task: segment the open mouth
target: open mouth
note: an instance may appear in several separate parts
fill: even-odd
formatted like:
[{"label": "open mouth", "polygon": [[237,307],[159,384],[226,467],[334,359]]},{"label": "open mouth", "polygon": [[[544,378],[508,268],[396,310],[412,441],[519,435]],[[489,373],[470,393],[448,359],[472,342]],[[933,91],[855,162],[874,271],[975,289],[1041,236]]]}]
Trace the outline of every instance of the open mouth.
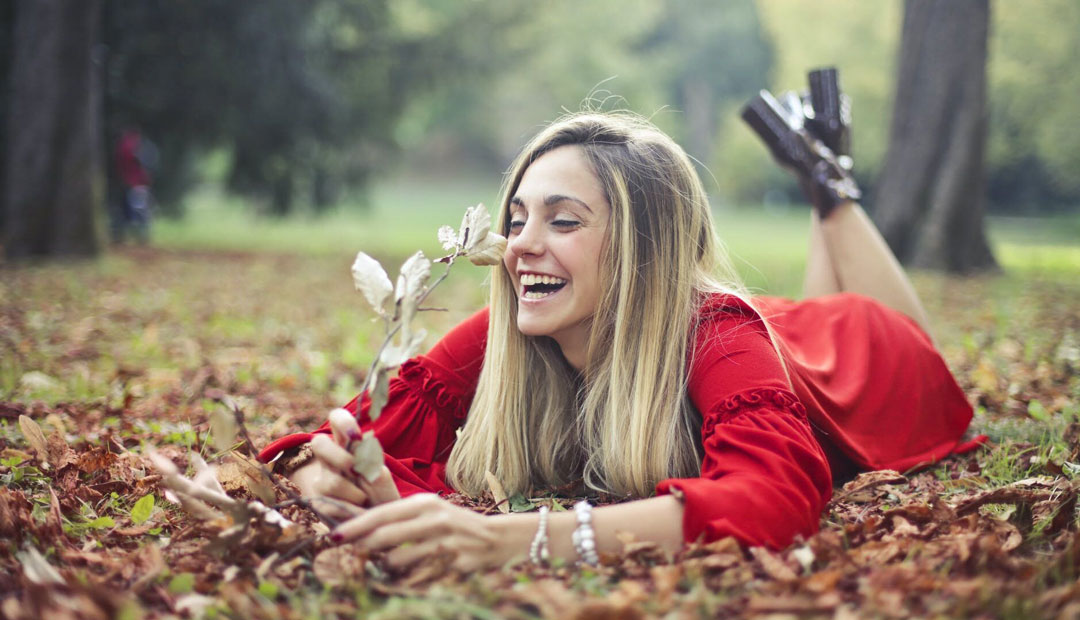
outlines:
[{"label": "open mouth", "polygon": [[522,297],[526,299],[541,299],[553,294],[562,288],[567,284],[566,280],[558,277],[538,274],[521,274],[521,282],[523,289]]}]

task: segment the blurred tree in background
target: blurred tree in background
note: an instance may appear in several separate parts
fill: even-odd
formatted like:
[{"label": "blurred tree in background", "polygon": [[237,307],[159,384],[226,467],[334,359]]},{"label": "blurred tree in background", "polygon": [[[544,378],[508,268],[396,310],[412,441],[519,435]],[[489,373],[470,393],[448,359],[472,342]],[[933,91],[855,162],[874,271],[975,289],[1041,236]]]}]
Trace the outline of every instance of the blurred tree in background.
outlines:
[{"label": "blurred tree in background", "polygon": [[[0,7],[0,145],[7,145],[7,134],[10,78],[11,60],[14,50],[13,42],[14,8],[14,2],[1,2]],[[5,188],[6,154],[6,148],[0,147],[0,196],[3,196]],[[2,198],[0,198],[0,240],[3,236],[6,209]]]},{"label": "blurred tree in background", "polygon": [[[757,202],[767,195],[802,200],[797,188],[738,119],[737,110],[757,88],[802,89],[807,69],[834,64],[854,102],[856,176],[871,196],[884,160],[896,73],[902,3],[898,0],[875,4],[852,0],[741,0],[719,3],[702,0],[553,0],[540,4],[516,0],[309,0],[268,0],[255,4],[213,0],[101,0],[102,46],[85,52],[103,73],[104,155],[125,127],[137,127],[160,148],[160,166],[153,184],[162,212],[179,214],[183,196],[204,178],[211,160],[226,187],[267,213],[319,212],[332,204],[363,204],[363,190],[377,174],[394,174],[422,183],[502,169],[529,135],[567,109],[627,107],[651,117],[711,170],[718,202]],[[987,161],[988,208],[1000,212],[1045,212],[1080,205],[1080,127],[1072,119],[1080,102],[1080,72],[1073,67],[1079,49],[1080,5],[1072,0],[1018,0],[993,3],[989,39]],[[12,142],[12,97],[13,26],[19,3],[0,3],[0,131],[6,145]]]},{"label": "blurred tree in background", "polygon": [[[179,196],[190,187],[195,158],[219,147],[231,156],[227,180],[231,190],[267,199],[272,214],[288,215],[301,193],[318,210],[336,201],[341,186],[361,187],[392,152],[394,124],[407,101],[454,77],[451,68],[462,67],[460,77],[485,70],[489,62],[474,53],[475,45],[490,33],[474,15],[486,4],[468,4],[438,24],[416,33],[398,18],[387,0],[268,1],[253,5],[222,0],[177,3],[164,0],[106,0],[106,42],[109,48],[107,102],[109,135],[117,135],[126,125],[136,124],[161,147],[162,168],[156,190],[164,205],[177,205]],[[490,19],[482,22],[484,26],[499,26]]]},{"label": "blurred tree in background", "polygon": [[[987,208],[992,213],[1026,214],[1058,211],[1080,207],[1080,177],[1073,172],[1080,168],[1080,125],[1072,120],[1080,104],[1080,73],[1075,60],[1080,54],[1080,4],[1072,0],[1010,0],[991,3],[987,66],[987,102],[989,113],[986,156]],[[801,88],[808,68],[830,65],[839,67],[842,88],[853,97],[854,131],[852,135],[856,178],[870,196],[884,161],[896,82],[903,4],[901,0],[869,3],[858,0],[807,2],[800,0],[756,0],[768,43],[773,47],[774,66],[768,81],[771,90]],[[731,117],[732,129],[722,144],[717,175],[731,200],[758,200],[771,188],[783,188],[792,196],[799,196],[798,187],[769,162],[753,136]]]},{"label": "blurred tree in background", "polygon": [[896,93],[887,156],[878,185],[872,213],[880,231],[901,262],[925,268],[958,272],[973,272],[997,267],[985,234],[984,211],[986,189],[984,157],[987,120],[986,107],[986,65],[989,18],[989,0],[906,0]]},{"label": "blurred tree in background", "polygon": [[100,59],[95,52],[100,33],[101,0],[70,2],[63,0],[20,0],[15,6],[9,31],[12,52],[7,75],[4,154],[4,184],[0,190],[0,205],[3,212],[3,248],[8,258],[21,259],[49,256],[91,256],[97,253],[103,238],[100,218],[105,190],[102,155]]}]

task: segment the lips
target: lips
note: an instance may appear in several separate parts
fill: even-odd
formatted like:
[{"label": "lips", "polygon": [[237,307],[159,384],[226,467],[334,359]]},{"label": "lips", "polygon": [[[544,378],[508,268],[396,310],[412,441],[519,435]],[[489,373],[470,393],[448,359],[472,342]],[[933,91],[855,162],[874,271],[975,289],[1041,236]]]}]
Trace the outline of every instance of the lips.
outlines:
[{"label": "lips", "polygon": [[561,289],[567,284],[567,280],[559,277],[544,274],[528,273],[524,273],[520,275],[520,282],[522,286],[522,298],[532,300],[542,299],[555,293]]}]

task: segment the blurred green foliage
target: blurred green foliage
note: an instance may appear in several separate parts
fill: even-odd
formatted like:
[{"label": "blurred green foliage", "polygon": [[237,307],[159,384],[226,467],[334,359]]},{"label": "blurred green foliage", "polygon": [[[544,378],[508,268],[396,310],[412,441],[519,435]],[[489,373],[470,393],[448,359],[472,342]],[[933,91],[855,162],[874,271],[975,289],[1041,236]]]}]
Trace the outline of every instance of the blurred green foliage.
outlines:
[{"label": "blurred green foliage", "polygon": [[[256,4],[214,0],[106,0],[102,51],[107,138],[111,143],[125,126],[137,125],[162,151],[154,189],[164,211],[179,212],[183,196],[206,179],[202,159],[217,158],[218,179],[232,192],[255,200],[261,213],[320,212],[329,205],[371,203],[367,190],[374,175],[391,174],[419,181],[502,171],[527,138],[567,109],[626,107],[650,117],[707,167],[706,182],[719,203],[800,200],[797,188],[738,119],[738,109],[759,87],[779,91],[803,88],[807,69],[834,64],[854,102],[856,174],[871,196],[887,146],[902,0],[869,3],[856,0],[734,0],[722,3],[705,0],[550,0],[541,4],[517,0],[309,0],[265,0]],[[1052,211],[1080,203],[1080,126],[1074,119],[1080,99],[1080,74],[1073,61],[1080,51],[1080,5],[1072,0],[1011,0],[993,2],[989,62],[988,185],[992,210],[1011,213]],[[7,51],[14,11],[8,2],[0,10],[0,47]],[[6,93],[7,62],[0,62],[0,92]]]},{"label": "blurred green foliage", "polygon": [[[162,163],[156,191],[166,207],[193,185],[193,158],[222,147],[230,155],[224,180],[233,191],[262,198],[268,212],[286,215],[297,201],[319,208],[339,200],[342,190],[363,188],[373,172],[385,169],[400,148],[412,155],[408,165],[443,170],[468,162],[475,166],[503,165],[540,121],[552,118],[560,109],[577,110],[587,98],[596,106],[659,110],[669,103],[684,111],[656,119],[704,161],[710,159],[723,105],[746,98],[763,85],[770,56],[751,0],[719,4],[698,0],[629,3],[607,0],[585,3],[557,0],[538,7],[520,0],[448,3],[431,0],[321,0],[303,3],[274,0],[258,4],[108,0],[105,39],[108,50],[108,126],[113,136],[132,123],[161,145]],[[618,76],[609,88],[626,98],[604,101],[603,83]]]},{"label": "blurred green foliage", "polygon": [[230,156],[226,179],[231,190],[264,198],[271,214],[286,215],[301,194],[317,208],[334,202],[341,183],[362,186],[392,148],[391,131],[405,101],[431,88],[450,64],[475,71],[484,65],[457,55],[459,37],[470,37],[471,12],[467,11],[419,35],[400,23],[386,0],[265,1],[255,5],[218,0],[176,3],[165,0],[107,0],[104,39],[107,53],[106,124],[110,138],[132,124],[160,146],[162,161],[155,189],[163,205],[177,205],[177,198],[192,185],[195,159],[213,148],[224,148]]}]

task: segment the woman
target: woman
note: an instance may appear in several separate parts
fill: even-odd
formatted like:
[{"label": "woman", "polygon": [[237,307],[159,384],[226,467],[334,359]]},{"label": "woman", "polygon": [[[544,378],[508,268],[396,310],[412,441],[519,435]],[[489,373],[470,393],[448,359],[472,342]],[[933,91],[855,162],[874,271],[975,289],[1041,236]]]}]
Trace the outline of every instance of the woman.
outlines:
[{"label": "woman", "polygon": [[[688,541],[735,536],[742,544],[781,547],[816,530],[836,475],[872,468],[907,469],[971,447],[960,443],[972,411],[926,334],[925,313],[898,264],[858,205],[844,199],[813,219],[805,302],[745,296],[716,243],[706,195],[689,159],[672,140],[644,120],[627,114],[570,115],[546,128],[525,148],[510,171],[494,228],[509,238],[502,271],[492,277],[490,306],[455,328],[427,354],[406,363],[392,385],[388,404],[374,425],[366,418],[366,398],[349,403],[364,428],[373,426],[387,454],[385,473],[371,484],[351,472],[351,455],[341,446],[360,431],[354,421],[337,419],[313,434],[292,435],[274,442],[259,457],[302,463],[290,454],[308,442],[315,457],[289,474],[300,489],[339,516],[359,515],[334,529],[332,539],[389,551],[388,562],[401,567],[449,551],[456,567],[467,570],[500,564],[527,553],[537,563],[549,555],[595,564],[597,551],[618,551],[620,530],[674,551]],[[559,489],[577,495],[599,491],[635,501],[576,511],[484,516],[450,504],[433,493],[481,493],[489,488],[488,471],[510,493]]]}]

